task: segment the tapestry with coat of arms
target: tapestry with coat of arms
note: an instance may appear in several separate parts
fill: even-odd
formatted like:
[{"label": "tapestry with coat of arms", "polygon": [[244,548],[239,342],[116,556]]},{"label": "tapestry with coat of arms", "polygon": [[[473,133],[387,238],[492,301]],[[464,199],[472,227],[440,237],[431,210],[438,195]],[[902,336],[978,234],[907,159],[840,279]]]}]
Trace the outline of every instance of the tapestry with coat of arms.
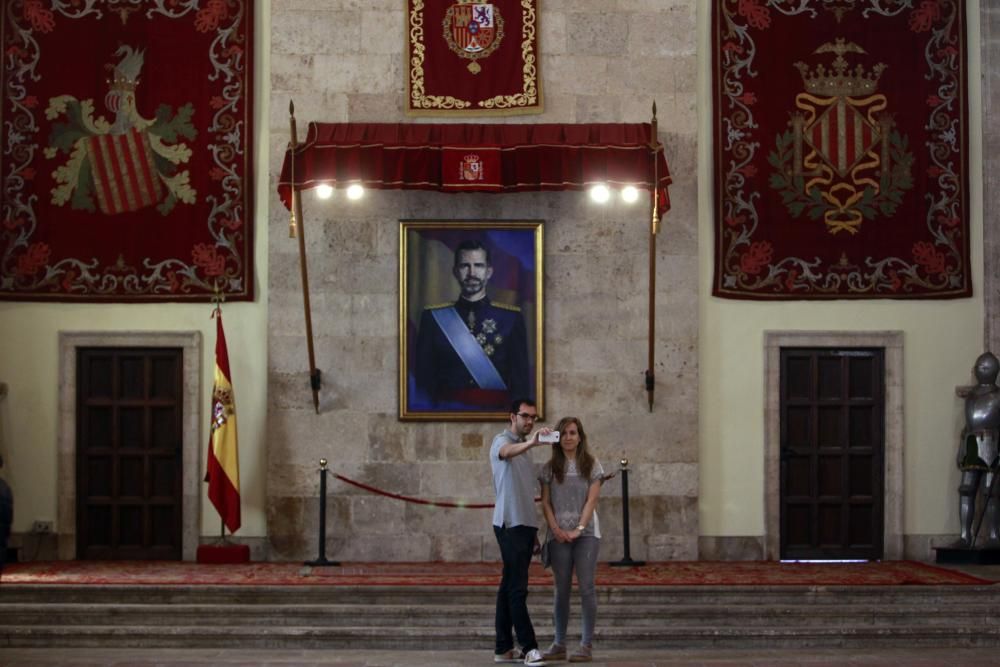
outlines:
[{"label": "tapestry with coat of arms", "polygon": [[0,300],[108,302],[207,301],[219,294],[229,300],[253,299],[252,168],[252,0],[13,0],[4,3],[2,29],[3,150],[0,161],[3,195],[0,223]]},{"label": "tapestry with coat of arms", "polygon": [[713,0],[713,32],[715,255],[713,294],[719,297],[762,300],[908,298],[958,298],[971,296],[966,75],[965,0]]},{"label": "tapestry with coat of arms", "polygon": [[407,0],[406,55],[407,98],[405,109],[409,116],[472,116],[530,114],[541,113],[543,108],[538,49],[539,19],[536,0]]}]

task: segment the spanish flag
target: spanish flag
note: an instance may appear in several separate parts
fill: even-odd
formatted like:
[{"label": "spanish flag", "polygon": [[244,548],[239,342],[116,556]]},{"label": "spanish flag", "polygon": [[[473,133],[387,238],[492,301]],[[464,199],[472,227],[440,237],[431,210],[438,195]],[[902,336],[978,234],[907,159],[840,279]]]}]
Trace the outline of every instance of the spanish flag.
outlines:
[{"label": "spanish flag", "polygon": [[206,476],[205,481],[209,484],[208,495],[227,528],[234,534],[240,527],[241,522],[237,428],[234,397],[227,348],[220,309],[216,309],[213,314],[217,321],[216,357],[211,412],[211,425]]}]

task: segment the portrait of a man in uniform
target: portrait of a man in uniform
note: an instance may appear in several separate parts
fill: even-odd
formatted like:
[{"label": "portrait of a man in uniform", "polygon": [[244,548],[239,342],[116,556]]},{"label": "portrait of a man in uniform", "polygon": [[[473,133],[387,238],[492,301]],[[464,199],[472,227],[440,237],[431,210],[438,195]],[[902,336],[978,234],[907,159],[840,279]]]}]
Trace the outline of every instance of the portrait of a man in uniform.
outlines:
[{"label": "portrait of a man in uniform", "polygon": [[537,401],[540,390],[537,347],[540,342],[540,252],[541,230],[540,223],[406,223],[401,231],[401,275],[406,276],[405,288],[401,290],[401,316],[406,318],[400,347],[406,375],[401,378],[401,418],[426,419],[492,419],[504,414],[514,397],[528,397]]}]

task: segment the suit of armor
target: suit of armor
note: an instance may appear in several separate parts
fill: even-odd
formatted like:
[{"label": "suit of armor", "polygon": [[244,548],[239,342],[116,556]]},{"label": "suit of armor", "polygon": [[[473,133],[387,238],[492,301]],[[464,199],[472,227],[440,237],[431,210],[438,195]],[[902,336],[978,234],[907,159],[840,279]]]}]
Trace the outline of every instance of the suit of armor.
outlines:
[{"label": "suit of armor", "polygon": [[958,450],[958,465],[962,472],[961,482],[959,486],[961,534],[956,546],[969,547],[973,545],[973,527],[979,493],[981,488],[985,505],[982,521],[988,532],[985,546],[993,548],[1000,547],[1000,490],[993,483],[994,476],[998,474],[998,445],[1000,430],[1000,389],[995,382],[1000,371],[1000,361],[992,353],[986,352],[977,359],[974,370],[978,383],[965,399],[965,425]]}]

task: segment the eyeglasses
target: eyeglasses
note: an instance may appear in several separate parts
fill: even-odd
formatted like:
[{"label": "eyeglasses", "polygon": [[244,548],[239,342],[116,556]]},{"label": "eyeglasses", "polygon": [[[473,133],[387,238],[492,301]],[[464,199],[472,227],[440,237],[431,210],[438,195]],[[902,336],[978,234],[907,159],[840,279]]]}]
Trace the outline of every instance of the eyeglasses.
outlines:
[{"label": "eyeglasses", "polygon": [[531,421],[537,420],[538,416],[537,414],[532,414],[520,412],[515,415],[527,420],[533,420]]}]

